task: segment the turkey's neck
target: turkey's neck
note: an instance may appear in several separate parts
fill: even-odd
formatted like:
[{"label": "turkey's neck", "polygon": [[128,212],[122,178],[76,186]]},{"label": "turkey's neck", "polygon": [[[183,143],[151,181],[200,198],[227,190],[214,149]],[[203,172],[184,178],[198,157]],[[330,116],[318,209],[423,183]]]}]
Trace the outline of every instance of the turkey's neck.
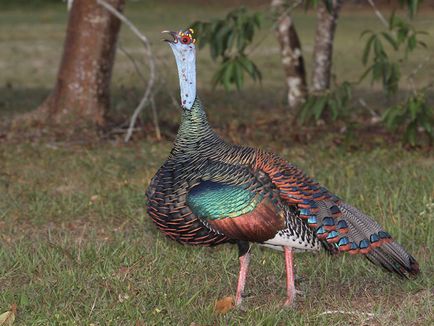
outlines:
[{"label": "turkey's neck", "polygon": [[202,107],[200,100],[196,97],[191,109],[184,109],[181,122],[174,145],[172,152],[173,155],[188,153],[196,153],[205,150],[210,150],[212,146],[222,142],[221,138],[215,133],[209,125],[206,115]]},{"label": "turkey's neck", "polygon": [[177,67],[179,80],[181,101],[181,106],[186,109],[191,109],[194,103],[196,96],[196,61],[195,50],[194,46],[191,46],[175,51],[175,56]]}]

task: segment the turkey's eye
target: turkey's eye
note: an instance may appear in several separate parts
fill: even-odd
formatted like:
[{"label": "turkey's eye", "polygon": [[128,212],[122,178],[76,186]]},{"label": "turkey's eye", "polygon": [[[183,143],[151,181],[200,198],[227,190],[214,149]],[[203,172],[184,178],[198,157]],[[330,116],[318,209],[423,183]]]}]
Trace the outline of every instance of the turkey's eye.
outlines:
[{"label": "turkey's eye", "polygon": [[187,44],[191,43],[191,38],[187,36],[183,36],[181,39],[181,41],[183,44]]}]

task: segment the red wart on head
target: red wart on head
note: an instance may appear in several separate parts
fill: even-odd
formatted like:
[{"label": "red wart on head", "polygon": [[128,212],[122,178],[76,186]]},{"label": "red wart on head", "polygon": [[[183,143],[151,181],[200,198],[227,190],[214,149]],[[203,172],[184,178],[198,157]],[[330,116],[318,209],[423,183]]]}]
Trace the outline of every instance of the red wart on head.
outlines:
[{"label": "red wart on head", "polygon": [[191,28],[188,29],[184,31],[180,30],[179,32],[168,31],[164,31],[161,33],[169,33],[173,38],[173,40],[171,40],[165,39],[166,42],[173,43],[179,43],[187,45],[194,43],[193,44],[197,41],[193,37],[194,30]]},{"label": "red wart on head", "polygon": [[189,29],[183,32],[180,31],[178,35],[179,35],[180,42],[184,44],[189,44],[193,43],[193,44],[197,41],[193,38],[193,34],[194,32],[192,28],[189,28]]}]

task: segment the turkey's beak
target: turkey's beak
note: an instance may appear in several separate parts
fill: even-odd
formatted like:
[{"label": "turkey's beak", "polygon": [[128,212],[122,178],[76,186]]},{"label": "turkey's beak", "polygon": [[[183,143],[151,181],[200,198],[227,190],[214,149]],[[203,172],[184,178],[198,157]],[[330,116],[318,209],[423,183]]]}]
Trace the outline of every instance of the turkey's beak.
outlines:
[{"label": "turkey's beak", "polygon": [[172,38],[171,40],[167,39],[164,38],[163,41],[171,43],[176,43],[177,41],[177,33],[172,31],[164,31],[160,32],[163,34],[164,33],[168,33]]}]

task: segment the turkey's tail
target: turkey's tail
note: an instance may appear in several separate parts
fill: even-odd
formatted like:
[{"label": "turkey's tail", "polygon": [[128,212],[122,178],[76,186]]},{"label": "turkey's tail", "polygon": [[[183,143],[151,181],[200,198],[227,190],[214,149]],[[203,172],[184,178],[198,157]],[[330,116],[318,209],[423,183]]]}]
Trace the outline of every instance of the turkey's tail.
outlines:
[{"label": "turkey's tail", "polygon": [[367,259],[373,263],[399,275],[402,277],[415,276],[420,272],[418,263],[401,245],[394,241],[388,233],[383,230],[381,226],[368,216],[364,214],[357,209],[345,203],[339,203],[338,206],[342,214],[341,218],[347,222],[349,231],[346,235],[348,239],[348,246],[344,249],[350,253],[360,253],[365,254]]}]

